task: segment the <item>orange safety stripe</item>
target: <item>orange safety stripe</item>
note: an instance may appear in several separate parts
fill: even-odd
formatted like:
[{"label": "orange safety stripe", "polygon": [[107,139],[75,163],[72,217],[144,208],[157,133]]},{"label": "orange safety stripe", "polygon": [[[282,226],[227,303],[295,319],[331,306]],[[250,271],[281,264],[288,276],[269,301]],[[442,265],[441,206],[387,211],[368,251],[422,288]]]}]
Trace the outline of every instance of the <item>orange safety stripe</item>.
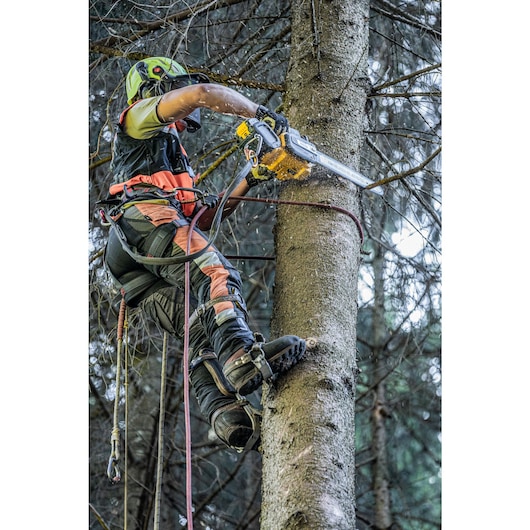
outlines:
[{"label": "orange safety stripe", "polygon": [[[205,265],[200,266],[201,271],[210,278],[210,299],[228,295],[229,293],[227,282],[229,273],[220,262],[211,264],[206,262]],[[177,230],[174,241],[185,253],[188,246],[188,241],[189,227],[182,227]],[[195,253],[203,248],[205,244],[205,238],[194,231],[192,235],[190,243],[189,254]],[[235,308],[232,302],[228,301],[218,303],[214,305],[215,314],[217,315],[223,311]],[[195,261],[198,262],[205,261],[204,254]],[[216,254],[214,248],[210,246],[207,252],[211,252]]]},{"label": "orange safety stripe", "polygon": [[[182,173],[175,175],[169,171],[163,170],[150,175],[137,175],[122,183],[112,185],[109,189],[110,195],[115,195],[122,192],[125,185],[129,190],[133,185],[146,184],[155,186],[165,191],[171,191],[179,187],[191,187],[193,181],[188,173]],[[195,207],[196,199],[195,193],[191,191],[178,190],[175,195],[182,205],[184,215],[188,216],[192,215]]]}]

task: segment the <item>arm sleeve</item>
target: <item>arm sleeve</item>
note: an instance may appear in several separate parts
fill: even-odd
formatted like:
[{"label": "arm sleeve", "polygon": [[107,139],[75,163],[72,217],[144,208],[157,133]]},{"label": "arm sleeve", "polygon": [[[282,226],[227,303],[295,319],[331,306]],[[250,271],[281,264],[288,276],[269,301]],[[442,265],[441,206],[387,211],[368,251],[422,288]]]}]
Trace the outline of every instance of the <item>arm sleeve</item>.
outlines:
[{"label": "arm sleeve", "polygon": [[162,96],[157,96],[140,100],[128,110],[125,116],[124,121],[125,130],[126,134],[136,139],[142,140],[152,137],[159,131],[169,124],[161,122],[157,113],[157,106]]}]

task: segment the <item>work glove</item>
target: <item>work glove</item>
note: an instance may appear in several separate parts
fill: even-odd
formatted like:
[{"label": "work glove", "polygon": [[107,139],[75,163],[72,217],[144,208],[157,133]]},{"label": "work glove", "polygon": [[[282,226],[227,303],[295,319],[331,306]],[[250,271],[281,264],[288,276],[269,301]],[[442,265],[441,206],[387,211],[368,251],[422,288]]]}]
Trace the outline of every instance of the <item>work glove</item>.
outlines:
[{"label": "work glove", "polygon": [[275,177],[275,173],[263,165],[259,165],[256,167],[252,168],[245,178],[250,189],[256,186],[272,179]]},{"label": "work glove", "polygon": [[201,197],[201,201],[203,205],[210,209],[211,209],[215,208],[218,204],[220,200],[220,196],[213,194],[206,194]]},{"label": "work glove", "polygon": [[276,113],[261,105],[257,109],[255,117],[256,118],[269,124],[276,134],[279,135],[287,131],[289,127],[288,121],[286,117],[280,114]]}]

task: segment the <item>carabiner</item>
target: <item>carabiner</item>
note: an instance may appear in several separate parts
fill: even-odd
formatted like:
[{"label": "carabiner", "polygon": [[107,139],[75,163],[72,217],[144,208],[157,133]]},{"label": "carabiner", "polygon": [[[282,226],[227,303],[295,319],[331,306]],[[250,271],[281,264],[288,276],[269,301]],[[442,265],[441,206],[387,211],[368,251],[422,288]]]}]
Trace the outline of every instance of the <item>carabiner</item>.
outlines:
[{"label": "carabiner", "polygon": [[112,454],[110,455],[107,470],[107,475],[112,484],[115,484],[121,481],[121,473],[118,466],[118,459]]},{"label": "carabiner", "polygon": [[249,161],[252,163],[252,167],[257,167],[258,165],[258,159],[257,155],[255,151],[250,149],[247,147],[245,147],[244,152],[247,159]]},{"label": "carabiner", "polygon": [[107,226],[111,226],[111,223],[108,221],[105,210],[102,208],[101,207],[98,211],[98,212],[100,216],[100,221],[101,225],[107,227]]},{"label": "carabiner", "polygon": [[[256,134],[245,144],[244,151],[246,157],[248,161],[252,162],[252,167],[256,168],[259,164],[259,159],[258,157],[261,150],[263,141],[262,137]],[[257,148],[254,150],[248,146],[254,141],[258,142]]]}]

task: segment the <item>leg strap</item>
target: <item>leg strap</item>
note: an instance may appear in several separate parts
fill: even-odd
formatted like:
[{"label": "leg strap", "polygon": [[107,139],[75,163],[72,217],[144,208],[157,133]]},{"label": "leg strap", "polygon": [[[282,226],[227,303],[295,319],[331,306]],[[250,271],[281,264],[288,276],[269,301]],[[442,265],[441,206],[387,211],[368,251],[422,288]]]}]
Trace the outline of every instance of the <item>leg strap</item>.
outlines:
[{"label": "leg strap", "polygon": [[255,341],[251,349],[237,360],[236,363],[240,364],[244,364],[251,362],[256,366],[261,373],[265,381],[267,381],[273,377],[274,373],[269,364],[262,348],[262,345],[264,341],[264,337],[260,333],[255,333]]},{"label": "leg strap", "polygon": [[238,295],[229,294],[212,299],[205,303],[197,307],[190,317],[189,321],[189,325],[190,329],[196,320],[201,318],[206,312],[208,310],[216,304],[229,301],[233,302],[238,303],[240,299]]},{"label": "leg strap", "polygon": [[242,400],[242,404],[245,411],[249,417],[252,423],[253,434],[252,435],[247,442],[243,450],[246,452],[253,449],[258,450],[256,446],[260,440],[261,430],[261,424],[262,416],[261,412],[251,405],[250,402],[243,398],[239,398]]},{"label": "leg strap", "polygon": [[199,351],[196,357],[190,362],[189,369],[190,373],[202,363],[203,363],[210,374],[219,390],[223,395],[228,396],[234,395],[237,392],[226,378],[224,374],[215,352],[211,350],[204,349]]}]

